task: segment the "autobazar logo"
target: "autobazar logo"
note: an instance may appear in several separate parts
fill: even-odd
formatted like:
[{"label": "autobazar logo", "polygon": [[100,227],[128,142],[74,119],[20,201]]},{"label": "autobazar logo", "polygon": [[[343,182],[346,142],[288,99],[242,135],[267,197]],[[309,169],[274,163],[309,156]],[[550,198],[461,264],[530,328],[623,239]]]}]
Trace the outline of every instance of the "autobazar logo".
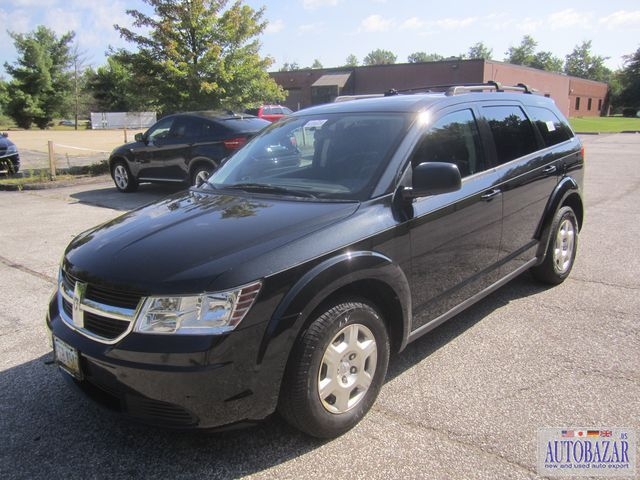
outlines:
[{"label": "autobazar logo", "polygon": [[635,475],[636,468],[636,445],[635,432],[631,429],[620,428],[602,429],[585,429],[543,428],[538,431],[538,474],[546,476],[594,476],[627,477]]}]

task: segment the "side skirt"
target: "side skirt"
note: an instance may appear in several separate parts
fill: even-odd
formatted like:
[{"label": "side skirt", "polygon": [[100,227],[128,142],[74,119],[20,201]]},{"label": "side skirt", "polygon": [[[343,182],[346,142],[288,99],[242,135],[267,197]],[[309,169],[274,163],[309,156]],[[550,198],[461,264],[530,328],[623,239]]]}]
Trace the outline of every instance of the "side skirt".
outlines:
[{"label": "side skirt", "polygon": [[414,341],[477,302],[504,285],[538,263],[538,258],[534,257],[529,261],[516,270],[507,275],[496,282],[453,308],[447,312],[415,330],[408,337],[407,343]]}]

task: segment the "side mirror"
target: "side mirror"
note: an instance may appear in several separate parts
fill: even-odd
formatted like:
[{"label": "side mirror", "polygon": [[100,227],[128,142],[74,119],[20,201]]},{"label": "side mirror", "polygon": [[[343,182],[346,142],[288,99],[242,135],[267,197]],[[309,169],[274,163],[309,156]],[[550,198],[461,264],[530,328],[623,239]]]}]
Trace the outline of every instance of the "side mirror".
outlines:
[{"label": "side mirror", "polygon": [[143,142],[145,141],[145,137],[144,137],[143,133],[136,133],[134,136],[135,141],[139,142]]},{"label": "side mirror", "polygon": [[1,132],[2,137],[3,137],[7,138],[9,136],[8,133],[9,132]]},{"label": "side mirror", "polygon": [[461,189],[461,175],[457,166],[453,163],[437,162],[423,162],[414,168],[412,174],[412,187],[403,189],[403,198],[410,199],[453,192]]}]

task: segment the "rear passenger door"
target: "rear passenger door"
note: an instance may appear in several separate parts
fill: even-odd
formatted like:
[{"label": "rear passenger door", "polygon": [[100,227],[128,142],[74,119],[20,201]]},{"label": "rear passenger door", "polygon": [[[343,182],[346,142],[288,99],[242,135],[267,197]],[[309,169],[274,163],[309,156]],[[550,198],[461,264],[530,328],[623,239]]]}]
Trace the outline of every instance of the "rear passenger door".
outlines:
[{"label": "rear passenger door", "polygon": [[499,260],[504,266],[501,272],[503,276],[525,266],[536,254],[537,242],[535,235],[548,200],[558,181],[560,170],[557,158],[542,145],[542,140],[521,104],[504,102],[499,104],[483,105],[480,110],[493,141],[489,148],[498,176],[499,188],[502,193],[504,210],[502,242],[500,247]]},{"label": "rear passenger door", "polygon": [[412,166],[425,162],[451,162],[457,165],[463,178],[461,190],[452,193],[421,198],[412,203],[414,216],[411,222],[412,276],[412,297],[414,309],[414,329],[424,326],[498,280],[499,269],[496,265],[500,246],[502,214],[502,201],[501,192],[495,188],[496,180],[495,172],[487,167],[485,149],[480,138],[476,111],[472,108],[458,108],[441,112],[423,135],[411,157]]}]

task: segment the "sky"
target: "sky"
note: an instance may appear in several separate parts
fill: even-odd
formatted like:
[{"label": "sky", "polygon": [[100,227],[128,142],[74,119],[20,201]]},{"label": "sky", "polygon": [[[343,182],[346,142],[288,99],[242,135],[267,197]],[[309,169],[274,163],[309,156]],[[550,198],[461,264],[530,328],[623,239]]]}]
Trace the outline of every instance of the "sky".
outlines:
[{"label": "sky", "polygon": [[[317,58],[325,68],[343,66],[351,53],[361,62],[366,55],[376,49],[389,50],[397,56],[397,63],[405,63],[410,54],[416,52],[436,53],[448,57],[465,53],[478,41],[493,49],[493,60],[503,61],[509,47],[519,45],[524,35],[531,35],[538,44],[536,51],[549,51],[562,59],[584,41],[591,41],[591,53],[608,58],[605,65],[614,70],[624,67],[623,55],[632,54],[640,48],[640,2],[636,0],[564,0],[531,2],[494,0],[486,2],[466,0],[439,2],[418,0],[243,0],[255,10],[265,6],[264,19],[269,23],[260,39],[262,55],[274,58],[273,70],[277,70],[287,63],[295,63],[302,67],[310,67]],[[75,41],[87,64],[96,67],[106,63],[105,56],[109,47],[135,49],[120,38],[113,25],[131,26],[131,18],[125,10],[134,9],[152,13],[143,0],[0,0],[0,75],[7,79],[3,64],[16,62],[16,52],[8,32],[25,33],[33,31],[39,25],[47,26],[59,35],[72,30],[76,33]]]}]

